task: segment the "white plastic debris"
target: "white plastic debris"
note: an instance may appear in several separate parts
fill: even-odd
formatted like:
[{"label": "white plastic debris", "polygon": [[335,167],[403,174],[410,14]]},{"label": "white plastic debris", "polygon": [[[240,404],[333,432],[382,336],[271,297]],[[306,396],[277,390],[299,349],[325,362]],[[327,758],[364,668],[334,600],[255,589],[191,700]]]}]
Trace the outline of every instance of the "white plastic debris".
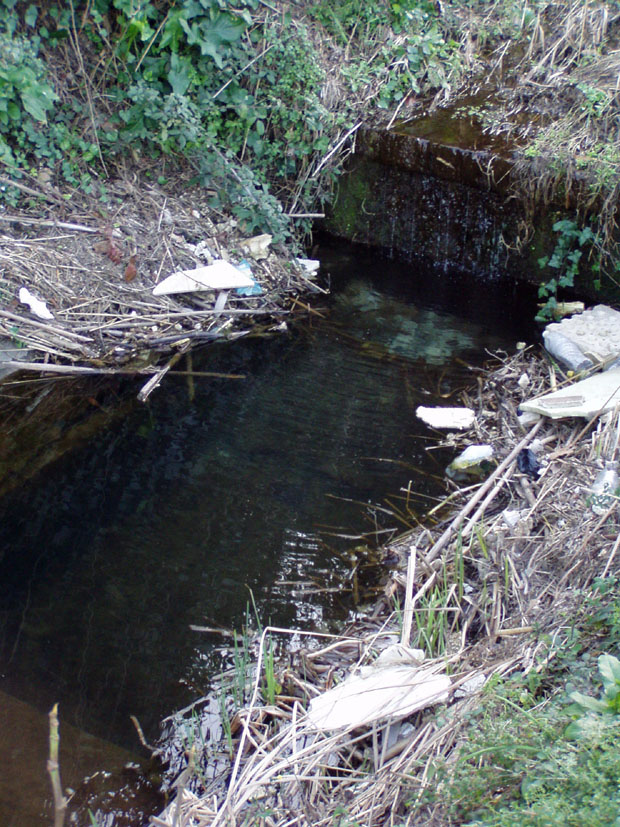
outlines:
[{"label": "white plastic debris", "polygon": [[526,411],[519,414],[517,418],[521,426],[524,428],[528,427],[536,422],[541,418],[540,414],[529,411]]},{"label": "white plastic debris", "polygon": [[211,290],[227,290],[242,287],[250,287],[254,285],[254,280],[246,274],[242,273],[238,269],[228,262],[221,259],[214,261],[212,265],[190,270],[177,271],[153,288],[153,295],[164,295]]},{"label": "white plastic debris", "polygon": [[207,242],[203,240],[197,243],[194,249],[194,254],[197,258],[205,260],[208,264],[212,264],[215,258]]},{"label": "white plastic debris", "polygon": [[608,363],[620,354],[620,312],[606,305],[597,305],[580,314],[564,319],[560,322],[549,324],[543,335],[547,341],[547,334],[559,334],[571,341],[591,363],[597,364]]},{"label": "white plastic debris", "polygon": [[352,675],[334,688],[323,693],[311,701],[308,711],[308,723],[322,730],[335,730],[345,728],[356,728],[382,720],[402,719],[420,709],[442,702],[447,698],[451,683],[450,678],[444,674],[437,674],[434,668],[425,669],[414,665],[384,665],[376,664],[364,671],[363,675]]},{"label": "white plastic debris", "polygon": [[266,258],[268,255],[268,249],[272,241],[273,236],[269,234],[261,234],[241,241],[239,246],[244,253],[258,260]]},{"label": "white plastic debris", "polygon": [[416,410],[416,416],[432,427],[436,428],[455,429],[463,430],[473,426],[475,419],[475,414],[472,409],[466,408],[430,407],[419,406]]},{"label": "white plastic debris", "polygon": [[518,386],[523,390],[524,390],[528,387],[530,383],[530,379],[528,374],[525,371],[520,377],[517,382]]},{"label": "white plastic debris", "polygon": [[594,363],[591,359],[586,356],[577,344],[562,333],[557,330],[553,330],[548,327],[543,332],[544,345],[546,350],[555,358],[569,369],[575,371],[584,370],[593,367]]},{"label": "white plastic debris", "polygon": [[45,302],[37,298],[26,288],[22,287],[19,292],[19,299],[20,303],[25,304],[30,307],[33,314],[42,319],[49,320],[54,318],[53,314],[49,311]]},{"label": "white plastic debris", "polygon": [[492,445],[470,445],[457,457],[450,464],[446,470],[448,476],[458,479],[461,474],[479,474],[485,471],[485,464],[489,462],[493,457],[494,452]]},{"label": "white plastic debris", "polygon": [[311,259],[301,258],[296,258],[295,260],[305,272],[307,277],[311,277],[315,275],[318,271],[320,267],[320,261]]},{"label": "white plastic debris", "polygon": [[620,404],[620,368],[616,368],[599,373],[554,392],[521,403],[520,407],[522,411],[538,413],[554,419],[569,417],[583,417],[589,419],[597,414],[602,414],[613,409]]}]

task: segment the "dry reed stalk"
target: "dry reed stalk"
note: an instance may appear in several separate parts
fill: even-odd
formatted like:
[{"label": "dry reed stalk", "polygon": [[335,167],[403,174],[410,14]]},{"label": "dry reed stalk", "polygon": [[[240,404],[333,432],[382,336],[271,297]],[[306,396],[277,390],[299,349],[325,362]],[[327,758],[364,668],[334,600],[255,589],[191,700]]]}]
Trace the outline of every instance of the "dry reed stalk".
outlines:
[{"label": "dry reed stalk", "polygon": [[59,753],[59,742],[60,744],[58,713],[58,706],[56,703],[49,712],[49,756],[47,764],[47,770],[51,780],[54,804],[54,827],[63,827],[67,808],[67,800],[62,791],[62,786],[60,778]]},{"label": "dry reed stalk", "polygon": [[[279,320],[291,312],[291,299],[308,292],[310,282],[303,271],[272,252],[267,259],[252,262],[253,273],[263,288],[263,295],[246,298],[230,295],[228,305],[218,318],[209,295],[195,294],[154,298],[151,290],[160,277],[175,269],[190,269],[204,263],[182,234],[203,239],[215,256],[228,258],[227,248],[239,244],[229,221],[216,225],[200,191],[189,208],[186,197],[161,197],[154,186],[147,185],[130,198],[122,181],[117,194],[113,182],[109,182],[110,194],[120,205],[114,219],[119,228],[112,230],[112,220],[98,219],[92,226],[28,213],[0,216],[7,234],[0,233],[0,297],[5,307],[0,313],[0,336],[19,343],[30,351],[27,362],[48,361],[52,366],[118,370],[129,367],[150,351],[169,357],[186,338],[193,344],[237,337],[257,329],[256,321]],[[47,304],[55,319],[48,322],[16,309],[19,288],[23,286]],[[130,284],[122,278],[128,254],[137,251],[137,276]],[[158,222],[149,222],[146,206],[152,201]],[[33,227],[40,231],[37,238],[27,237]],[[298,311],[308,312],[300,303]],[[100,236],[94,245],[91,236]],[[57,229],[68,230],[60,236]]]}]

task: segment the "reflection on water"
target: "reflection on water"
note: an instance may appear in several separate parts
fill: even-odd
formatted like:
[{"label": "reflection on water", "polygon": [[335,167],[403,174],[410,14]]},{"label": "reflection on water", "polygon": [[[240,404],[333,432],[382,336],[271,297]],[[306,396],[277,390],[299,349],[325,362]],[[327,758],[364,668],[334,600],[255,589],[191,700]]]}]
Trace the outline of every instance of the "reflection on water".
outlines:
[{"label": "reflection on water", "polygon": [[[340,323],[345,326],[349,334],[363,340],[365,348],[378,354],[382,347],[386,354],[400,355],[412,361],[419,360],[429,365],[443,365],[456,356],[472,353],[483,338],[481,327],[471,322],[462,321],[454,317],[448,320],[445,314],[429,308],[422,308],[385,295],[367,279],[353,279],[334,301],[340,312]],[[490,335],[487,344],[492,343]]]},{"label": "reflection on water", "polygon": [[[137,715],[148,739],[156,739],[159,720],[205,691],[211,671],[220,667],[212,639],[189,630],[190,625],[240,626],[252,590],[263,617],[281,625],[311,628],[347,614],[350,597],[339,588],[300,601],[289,583],[307,580],[324,588],[339,585],[347,565],[338,553],[352,542],[333,535],[367,531],[374,525],[371,505],[365,512],[357,503],[373,503],[411,481],[420,498],[441,494],[441,484],[414,468],[439,472],[445,463],[424,450],[429,431],[413,416],[416,405],[440,403],[472,378],[452,357],[481,361],[483,348],[500,345],[497,333],[440,310],[435,304],[411,305],[395,265],[390,265],[392,287],[383,291],[365,272],[336,293],[326,320],[273,341],[243,342],[209,350],[198,367],[246,374],[245,381],[196,379],[196,397],[190,402],[184,377],[169,377],[147,407],[136,405],[126,418],[71,455],[61,459],[25,489],[0,502],[0,689],[43,712],[59,700],[62,718],[82,730],[135,751],[139,745],[129,715]],[[339,262],[332,252],[329,266],[337,282]],[[367,269],[385,268],[365,252]],[[12,803],[0,800],[0,822]]]}]

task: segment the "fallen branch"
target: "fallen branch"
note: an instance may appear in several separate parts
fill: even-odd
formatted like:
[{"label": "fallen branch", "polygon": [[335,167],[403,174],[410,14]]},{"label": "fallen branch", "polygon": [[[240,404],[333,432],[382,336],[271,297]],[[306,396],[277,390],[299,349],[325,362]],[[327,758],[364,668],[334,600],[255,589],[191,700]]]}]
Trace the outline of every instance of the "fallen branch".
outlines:
[{"label": "fallen branch", "polygon": [[49,220],[36,219],[19,216],[10,216],[2,215],[0,220],[5,222],[56,228],[91,233],[100,233],[99,229],[71,223]]}]

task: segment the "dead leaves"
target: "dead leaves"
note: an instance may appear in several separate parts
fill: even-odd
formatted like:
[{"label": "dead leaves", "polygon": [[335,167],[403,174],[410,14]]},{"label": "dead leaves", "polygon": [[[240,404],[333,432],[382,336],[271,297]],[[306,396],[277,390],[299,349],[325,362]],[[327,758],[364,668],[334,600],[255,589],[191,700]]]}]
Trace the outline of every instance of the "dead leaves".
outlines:
[{"label": "dead leaves", "polygon": [[136,259],[135,253],[134,255],[131,255],[125,269],[124,276],[125,281],[129,283],[134,280],[137,274]]},{"label": "dead leaves", "polygon": [[[120,264],[124,257],[123,246],[123,242],[116,237],[112,228],[107,228],[102,231],[104,238],[93,245],[94,251],[109,258],[115,264]],[[136,262],[136,254],[131,254],[124,270],[124,280],[128,283],[133,281],[136,277],[138,272]]]},{"label": "dead leaves", "polygon": [[113,228],[107,228],[103,231],[104,239],[94,244],[95,251],[107,256],[112,261],[116,264],[121,262],[123,255],[122,242],[121,242],[115,238]]}]

